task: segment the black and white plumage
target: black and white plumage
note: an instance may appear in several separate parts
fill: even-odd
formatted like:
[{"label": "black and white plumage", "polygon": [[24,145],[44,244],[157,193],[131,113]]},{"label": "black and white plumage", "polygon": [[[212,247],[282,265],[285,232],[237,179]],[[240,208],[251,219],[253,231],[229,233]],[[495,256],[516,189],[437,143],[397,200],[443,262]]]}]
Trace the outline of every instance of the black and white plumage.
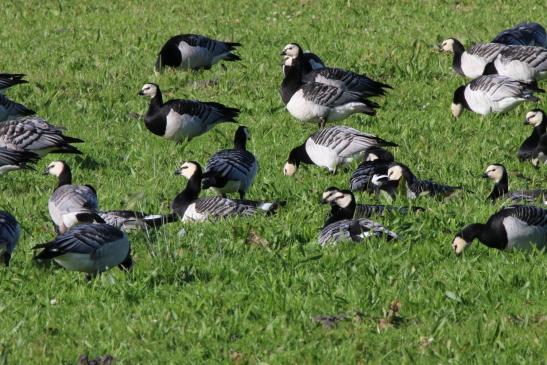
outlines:
[{"label": "black and white plumage", "polygon": [[203,174],[202,185],[203,189],[213,188],[218,193],[224,197],[228,193],[239,192],[240,199],[244,199],[246,193],[252,184],[258,171],[259,166],[257,160],[253,154],[246,150],[246,143],[250,136],[248,128],[244,126],[240,126],[235,133],[234,142],[234,148],[222,150],[214,154],[208,161]]},{"label": "black and white plumage", "polygon": [[543,110],[539,109],[535,109],[528,112],[525,119],[524,124],[526,125],[530,125],[534,127],[532,134],[527,138],[524,141],[521,145],[517,154],[520,161],[524,161],[532,159],[540,140],[541,136],[547,132],[547,119]]},{"label": "black and white plumage", "polygon": [[59,153],[82,154],[77,148],[71,145],[71,143],[79,143],[83,142],[82,140],[64,135],[62,128],[52,125],[40,117],[33,116],[29,117],[23,117],[0,123],[0,147],[4,147],[15,150],[23,150],[32,152],[42,157],[48,153]]},{"label": "black and white plumage", "polygon": [[299,66],[300,77],[303,83],[318,83],[337,87],[341,89],[357,92],[366,97],[378,96],[385,95],[387,89],[391,89],[390,85],[373,80],[366,76],[338,68],[324,67],[315,70],[311,70],[305,66],[306,62],[302,48],[298,44],[292,43],[284,47],[282,54],[284,58],[284,67],[291,67],[295,61]]},{"label": "black and white plumage", "polygon": [[390,181],[387,177],[387,172],[390,165],[394,160],[393,155],[388,151],[379,147],[371,147],[366,150],[364,156],[364,161],[360,163],[358,167],[352,174],[350,178],[350,191],[365,191],[371,194],[377,195],[383,192],[387,193],[391,198],[395,197],[397,185],[397,181]]},{"label": "black and white plumage", "polygon": [[282,100],[290,114],[295,118],[303,122],[313,122],[318,123],[322,127],[329,121],[334,121],[344,119],[355,113],[361,113],[371,115],[375,115],[375,109],[379,105],[367,99],[362,93],[316,82],[303,83],[301,76],[301,61],[297,59],[293,59],[290,64],[285,67],[285,76],[281,85],[280,92]]},{"label": "black and white plumage", "polygon": [[477,239],[485,245],[491,248],[502,250],[523,249],[525,250],[535,246],[539,249],[544,248],[547,244],[547,210],[532,206],[521,205],[519,206],[512,206],[502,209],[490,217],[485,224],[476,223],[469,225],[456,235],[452,243],[452,247],[455,253],[459,255],[471,244],[474,239]]},{"label": "black and white plumage", "polygon": [[0,147],[0,175],[7,173],[11,171],[19,170],[24,169],[35,169],[31,164],[35,164],[38,160],[39,156],[32,152],[21,150],[15,150],[9,149],[5,147]]},{"label": "black and white plumage", "polygon": [[507,168],[500,164],[492,164],[487,167],[483,175],[483,178],[488,178],[494,181],[495,184],[492,191],[488,197],[488,199],[494,201],[498,199],[508,199],[515,202],[521,201],[532,202],[539,200],[541,198],[547,198],[547,189],[541,189],[521,191],[509,191]]},{"label": "black and white plumage", "polygon": [[422,196],[426,196],[446,197],[451,195],[458,190],[462,189],[462,187],[455,187],[441,184],[427,180],[421,180],[416,177],[406,165],[399,163],[392,163],[388,170],[388,176],[389,180],[398,181],[399,189],[410,199],[414,199]]},{"label": "black and white plumage", "polygon": [[547,77],[547,48],[540,47],[520,46],[508,46],[500,52],[496,58],[485,66],[484,74],[497,74],[509,77],[513,79],[527,83],[534,83]]},{"label": "black and white plumage", "polygon": [[56,230],[60,234],[65,233],[68,229],[77,224],[97,222],[104,223],[104,220],[97,214],[99,206],[96,191],[91,185],[72,185],[72,176],[70,168],[66,162],[62,161],[53,161],[44,170],[45,175],[49,174],[58,178],[58,184],[48,202],[48,209]]},{"label": "black and white plumage", "polygon": [[12,119],[22,116],[26,116],[35,114],[35,112],[23,105],[13,101],[0,93],[0,123]]},{"label": "black and white plumage", "polygon": [[167,223],[178,221],[178,216],[174,215],[155,215],[143,213],[144,212],[125,210],[113,210],[109,211],[101,211],[97,213],[104,221],[105,223],[113,226],[125,232],[138,229],[141,230],[156,229]]},{"label": "black and white plumage", "polygon": [[4,211],[0,211],[0,253],[2,256],[5,265],[9,266],[12,254],[17,244],[20,237],[20,226],[14,216],[9,213]]},{"label": "black and white plumage", "polygon": [[101,223],[99,224],[85,224],[74,227],[69,231],[58,236],[52,241],[34,246],[34,250],[42,249],[34,258],[38,260],[53,260],[66,270],[82,272],[89,274],[98,274],[116,266],[126,271],[132,267],[131,249],[129,240],[124,232],[108,224]]},{"label": "black and white plumage", "polygon": [[195,100],[183,99],[176,99],[170,100],[164,103],[161,91],[157,84],[150,83],[144,85],[138,95],[151,97],[150,105],[144,119],[146,128],[154,134],[175,142],[190,141],[194,138],[207,132],[218,124],[226,122],[232,122],[237,123],[236,119],[240,113],[239,109],[228,107],[222,104],[214,102],[204,102]]},{"label": "black and white plumage", "polygon": [[398,239],[397,234],[385,228],[380,224],[364,218],[354,219],[356,205],[354,196],[349,190],[339,190],[335,188],[329,188],[323,194],[321,203],[331,205],[331,212],[324,225],[319,236],[319,243],[323,246],[341,241],[351,241],[358,242],[368,237],[375,236],[384,236],[387,240]]},{"label": "black and white plumage", "polygon": [[16,85],[23,84],[27,83],[27,81],[23,79],[25,76],[25,74],[16,74],[0,73],[0,94],[2,94],[9,88]]},{"label": "black and white plumage", "polygon": [[547,47],[547,34],[545,28],[539,24],[534,22],[525,22],[519,24],[512,28],[500,32],[492,41],[494,43],[499,43],[507,45],[513,45],[534,46]]},{"label": "black and white plumage", "polygon": [[497,75],[485,75],[477,78],[466,85],[459,87],[454,93],[451,109],[453,116],[457,118],[461,115],[465,108],[481,115],[486,115],[493,112],[500,113],[508,111],[525,101],[530,102],[537,102],[540,100],[532,93],[545,91],[532,85],[517,81],[508,77]]},{"label": "black and white plumage", "polygon": [[397,146],[397,144],[385,140],[374,135],[370,134],[345,126],[332,126],[319,130],[308,137],[303,144],[291,150],[287,161],[284,167],[284,175],[289,176],[294,175],[301,163],[312,164],[326,168],[331,172],[336,172],[338,165],[351,163],[354,159],[362,158],[365,151],[372,147],[376,147]]},{"label": "black and white plumage", "polygon": [[446,52],[453,53],[453,57],[452,68],[456,73],[466,77],[474,79],[482,75],[487,64],[495,59],[500,52],[505,49],[505,45],[495,43],[477,44],[466,50],[461,42],[454,38],[450,38],[443,41],[440,47],[442,51]]},{"label": "black and white plumage", "polygon": [[201,191],[202,179],[203,175],[201,167],[198,162],[190,161],[183,164],[180,168],[175,171],[175,175],[182,175],[188,179],[186,187],[183,191],[176,196],[171,205],[172,212],[177,214],[183,222],[202,222],[210,219],[221,218],[225,218],[233,216],[249,216],[261,212],[268,214],[273,214],[281,204],[276,202],[263,202],[244,200],[234,200],[218,196],[212,197],[198,198]]},{"label": "black and white plumage", "polygon": [[[537,168],[542,164],[547,165],[547,133],[544,133],[540,138],[537,145],[535,150],[532,154],[531,159],[532,164]],[[544,203],[547,204],[547,198]]]},{"label": "black and white plumage", "polygon": [[239,61],[241,58],[233,53],[241,44],[236,42],[225,42],[212,39],[202,35],[192,34],[182,34],[170,38],[164,45],[159,53],[155,66],[156,71],[159,71],[165,67],[170,67],[194,70],[204,69],[208,70],[213,65],[220,61]]}]

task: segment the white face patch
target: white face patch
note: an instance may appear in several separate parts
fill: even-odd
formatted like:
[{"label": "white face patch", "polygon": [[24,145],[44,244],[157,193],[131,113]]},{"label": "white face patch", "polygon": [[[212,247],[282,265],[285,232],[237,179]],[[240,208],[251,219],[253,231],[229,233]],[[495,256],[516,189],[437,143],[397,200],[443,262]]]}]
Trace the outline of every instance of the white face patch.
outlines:
[{"label": "white face patch", "polygon": [[444,40],[441,45],[441,49],[445,52],[453,52],[454,50],[454,40],[452,39],[446,39],[448,40]]},{"label": "white face patch", "polygon": [[322,200],[326,202],[331,203],[335,201],[338,198],[342,197],[344,195],[340,192],[335,190],[328,190],[330,191],[325,191],[322,195]]},{"label": "white face patch", "polygon": [[189,162],[185,162],[180,168],[180,175],[186,177],[184,178],[190,179],[195,173],[197,169],[197,166],[193,163]]},{"label": "white face patch", "polygon": [[48,173],[51,175],[58,177],[60,176],[64,169],[64,163],[60,161],[53,161],[48,167]]},{"label": "white face patch", "polygon": [[374,161],[379,159],[379,158],[376,154],[372,153],[369,153],[366,159],[366,161]]},{"label": "white face patch", "polygon": [[343,208],[345,208],[349,206],[352,200],[352,198],[350,194],[342,194],[342,196],[336,199],[335,203],[340,207]]},{"label": "white face patch", "polygon": [[502,177],[504,172],[502,167],[498,165],[492,165],[488,166],[485,172],[485,173],[488,177],[496,182],[496,183],[500,181]]},{"label": "white face patch", "polygon": [[457,118],[462,114],[463,110],[463,105],[461,104],[456,104],[452,103],[451,105],[451,109],[452,115],[456,118]]},{"label": "white face patch", "polygon": [[543,119],[543,113],[541,112],[535,112],[531,111],[527,113],[526,117],[526,121],[527,123],[532,125],[535,127],[539,126],[542,123]]},{"label": "white face patch", "polygon": [[388,170],[388,178],[389,180],[398,181],[402,178],[403,174],[402,166],[396,165],[391,167]]},{"label": "white face patch", "polygon": [[148,96],[152,98],[156,96],[157,92],[157,86],[152,84],[146,84],[142,87],[141,91],[142,95]]},{"label": "white face patch", "polygon": [[284,55],[289,57],[291,58],[295,58],[299,56],[300,50],[298,46],[294,44],[289,44],[284,47],[283,52]]},{"label": "white face patch", "polygon": [[456,236],[453,241],[452,243],[452,247],[454,251],[456,254],[457,255],[461,254],[465,249],[466,247],[470,245],[471,244],[467,242],[462,238],[458,236]]},{"label": "white face patch", "polygon": [[296,165],[287,162],[284,166],[283,172],[285,176],[292,176],[296,173],[297,169]]}]

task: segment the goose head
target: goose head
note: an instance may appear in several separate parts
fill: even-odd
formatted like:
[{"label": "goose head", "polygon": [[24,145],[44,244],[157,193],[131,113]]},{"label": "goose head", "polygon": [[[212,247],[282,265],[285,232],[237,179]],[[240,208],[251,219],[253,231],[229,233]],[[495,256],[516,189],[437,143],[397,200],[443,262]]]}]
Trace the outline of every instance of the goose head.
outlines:
[{"label": "goose head", "polygon": [[543,122],[545,117],[545,113],[540,109],[536,109],[529,111],[526,115],[526,117],[524,123],[526,125],[531,125],[535,127],[540,126]]},{"label": "goose head", "polygon": [[459,234],[453,239],[452,244],[452,248],[457,256],[461,255],[461,254],[466,248],[468,246],[472,243],[470,242],[469,242],[463,238],[462,238],[460,234]]},{"label": "goose head", "polygon": [[387,172],[388,179],[391,181],[399,181],[403,179],[404,179],[404,167],[398,164],[393,164],[395,165],[390,166]]},{"label": "goose head", "polygon": [[457,118],[462,114],[464,109],[464,105],[466,104],[465,97],[465,91],[466,85],[465,85],[458,87],[454,93],[451,108],[452,115],[456,118]]},{"label": "goose head", "polygon": [[500,164],[492,164],[487,167],[483,175],[481,176],[484,178],[488,178],[492,180],[496,183],[500,182],[505,174],[506,174],[506,170],[504,166]]},{"label": "goose head", "polygon": [[182,164],[179,168],[175,170],[175,175],[179,175],[184,177],[190,180],[196,173],[200,174],[201,172],[201,167],[198,162],[192,161],[187,161]]},{"label": "goose head", "polygon": [[458,40],[454,38],[448,38],[443,41],[439,46],[440,51],[448,53],[453,53],[462,52],[464,51],[464,47],[462,43]]},{"label": "goose head", "polygon": [[156,84],[152,83],[148,83],[143,85],[142,89],[139,91],[138,95],[141,96],[147,96],[151,98],[154,98],[157,94],[159,90],[159,86]]},{"label": "goose head", "polygon": [[300,46],[298,44],[294,43],[288,43],[283,49],[281,53],[281,56],[283,56],[283,65],[288,66],[292,66],[293,62],[293,60],[300,56],[302,54],[302,50]]},{"label": "goose head", "polygon": [[57,177],[61,176],[68,168],[68,166],[66,162],[61,160],[51,162],[44,170],[43,173],[45,175],[51,175]]}]

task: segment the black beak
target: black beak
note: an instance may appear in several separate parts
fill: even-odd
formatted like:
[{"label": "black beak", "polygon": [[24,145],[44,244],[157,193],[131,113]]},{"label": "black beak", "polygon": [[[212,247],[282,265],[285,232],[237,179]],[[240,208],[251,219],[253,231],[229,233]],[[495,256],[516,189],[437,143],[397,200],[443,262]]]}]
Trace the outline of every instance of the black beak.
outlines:
[{"label": "black beak", "polygon": [[139,91],[137,95],[140,96],[144,96],[144,92],[142,91],[143,90]]},{"label": "black beak", "polygon": [[281,53],[280,51],[280,56],[285,56],[286,54],[285,50],[284,52],[283,50]]},{"label": "black beak", "polygon": [[45,175],[49,175],[49,167],[47,167],[43,170],[42,174]]},{"label": "black beak", "polygon": [[529,122],[528,118],[526,118],[523,124],[526,125],[530,124],[529,123]]},{"label": "black beak", "polygon": [[180,175],[182,174],[182,170],[179,168],[180,169],[176,169],[174,173],[174,175]]},{"label": "black beak", "polygon": [[488,174],[487,173],[483,173],[482,176],[482,178],[489,178]]}]

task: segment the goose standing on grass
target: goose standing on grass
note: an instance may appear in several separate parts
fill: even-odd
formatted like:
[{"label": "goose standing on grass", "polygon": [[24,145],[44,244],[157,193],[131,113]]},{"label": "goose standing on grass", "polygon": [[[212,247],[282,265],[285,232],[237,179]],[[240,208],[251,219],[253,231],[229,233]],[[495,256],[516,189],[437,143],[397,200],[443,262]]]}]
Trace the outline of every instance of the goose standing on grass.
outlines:
[{"label": "goose standing on grass", "polygon": [[94,275],[105,271],[116,266],[123,270],[129,270],[132,266],[131,250],[130,243],[125,233],[118,229],[110,225],[102,223],[103,224],[84,224],[73,228],[69,231],[58,236],[52,241],[34,246],[34,250],[42,249],[34,258],[37,260],[53,260],[62,267],[70,271],[76,271]]},{"label": "goose standing on grass", "polygon": [[530,249],[533,245],[540,249],[544,248],[547,244],[547,210],[532,206],[512,206],[502,209],[490,217],[485,224],[476,223],[469,225],[456,235],[452,243],[452,247],[456,255],[460,255],[472,242],[476,238],[488,247],[501,250],[522,249]]},{"label": "goose standing on grass", "polygon": [[487,64],[495,59],[500,52],[507,46],[495,43],[477,44],[466,50],[461,42],[454,38],[450,38],[443,41],[440,47],[441,50],[448,53],[453,53],[452,69],[458,74],[469,78],[474,79],[482,75]]},{"label": "goose standing on grass", "polygon": [[419,180],[406,165],[399,163],[392,163],[388,170],[388,179],[394,181],[398,182],[399,189],[401,189],[408,199],[414,199],[423,195],[433,196],[448,197],[457,191],[462,189],[462,187],[456,187],[441,184],[427,180]]},{"label": "goose standing on grass", "polygon": [[[540,139],[537,146],[535,151],[533,152],[531,160],[533,165],[537,168],[542,164],[547,165],[547,133],[544,133]],[[547,204],[547,197],[546,195],[544,202],[545,200],[545,204]]]},{"label": "goose standing on grass", "polygon": [[295,63],[301,65],[299,69],[301,80],[305,83],[316,82],[322,84],[333,86],[346,90],[357,92],[366,97],[380,96],[385,95],[387,89],[392,89],[390,85],[373,80],[365,75],[361,75],[353,72],[337,68],[324,67],[314,70],[310,70],[304,66],[306,62],[303,51],[297,43],[292,43],[285,46],[282,52],[284,66],[290,67]]},{"label": "goose standing on grass", "polygon": [[291,115],[302,122],[307,122],[318,123],[321,128],[329,121],[334,121],[346,118],[355,113],[361,113],[373,116],[376,114],[374,108],[378,107],[378,104],[366,99],[366,96],[358,92],[316,82],[303,83],[301,76],[301,61],[297,59],[289,59],[289,64],[285,63],[285,76],[281,85],[280,92],[282,100]]},{"label": "goose standing on grass", "polygon": [[0,123],[0,147],[4,147],[15,150],[31,151],[41,157],[49,153],[57,153],[82,154],[77,148],[71,145],[71,143],[82,143],[83,141],[77,138],[67,136],[63,134],[63,129],[59,127],[52,125],[40,117],[33,116],[31,117],[23,117]]},{"label": "goose standing on grass", "polygon": [[499,43],[507,45],[513,45],[534,46],[547,47],[547,34],[545,28],[539,24],[534,22],[526,22],[518,24],[514,27],[501,32],[493,39],[492,43]]},{"label": "goose standing on grass", "polygon": [[15,102],[11,100],[4,95],[0,94],[0,126],[2,122],[22,116],[26,116],[35,114],[34,111],[21,104]]},{"label": "goose standing on grass", "polygon": [[104,222],[121,230],[124,232],[128,232],[134,230],[142,230],[157,229],[165,224],[175,222],[179,220],[177,215],[173,214],[167,215],[152,215],[137,211],[123,210],[113,210],[111,211],[100,211],[98,214]]},{"label": "goose standing on grass", "polygon": [[48,202],[48,208],[57,233],[61,234],[65,233],[68,229],[77,224],[97,222],[104,223],[104,220],[97,214],[98,210],[98,201],[95,189],[89,185],[72,185],[72,176],[70,168],[66,162],[62,161],[53,161],[44,169],[44,175],[51,175],[58,178],[58,183]]},{"label": "goose standing on grass", "polygon": [[345,126],[334,126],[321,129],[314,133],[301,145],[292,149],[284,166],[284,176],[291,176],[295,174],[301,163],[312,164],[326,168],[332,173],[336,172],[338,165],[351,163],[354,159],[361,158],[365,151],[371,147],[378,147],[397,146],[397,144],[382,139],[373,135]]},{"label": "goose standing on grass", "polygon": [[235,42],[225,42],[212,39],[202,35],[192,34],[182,34],[170,38],[164,45],[159,53],[155,66],[155,70],[159,72],[165,67],[169,67],[194,70],[206,69],[207,71],[213,65],[220,61],[239,61],[240,57],[231,52],[242,44]]},{"label": "goose standing on grass", "polygon": [[365,218],[357,219],[353,218],[355,211],[355,199],[352,193],[347,190],[343,190],[331,194],[327,192],[328,197],[325,200],[325,192],[323,195],[322,204],[331,204],[331,213],[325,223],[321,231],[318,239],[321,246],[332,244],[342,241],[349,241],[358,242],[368,237],[374,236],[377,237],[385,237],[389,240],[398,238],[397,234],[385,228],[380,224]]},{"label": "goose standing on grass", "polygon": [[213,102],[203,102],[195,100],[179,99],[174,99],[163,103],[162,94],[158,84],[149,83],[144,85],[139,93],[142,96],[147,96],[151,98],[150,104],[144,119],[146,128],[154,134],[179,143],[185,140],[190,141],[194,138],[205,133],[220,123],[229,122],[237,123],[236,119],[239,114],[239,109],[227,107],[219,103]]},{"label": "goose standing on grass", "polygon": [[528,112],[525,119],[524,124],[527,125],[532,125],[534,128],[532,133],[522,144],[519,149],[518,153],[518,157],[521,162],[532,159],[532,156],[538,146],[541,136],[547,132],[547,122],[544,111],[540,109],[535,109]]},{"label": "goose standing on grass", "polygon": [[351,191],[365,191],[371,194],[378,195],[382,192],[387,193],[391,198],[395,198],[397,185],[397,181],[390,181],[387,177],[387,172],[389,167],[394,161],[393,155],[388,151],[379,147],[371,147],[366,150],[364,156],[364,161],[360,163],[358,167],[352,174],[350,178],[350,187]]},{"label": "goose standing on grass", "polygon": [[453,116],[457,118],[462,114],[464,108],[485,116],[493,112],[500,113],[508,111],[525,101],[530,102],[537,102],[540,100],[532,93],[545,91],[532,85],[526,84],[504,76],[494,75],[487,75],[479,77],[468,84],[459,87],[454,93],[451,109]]},{"label": "goose standing on grass", "polygon": [[9,213],[4,211],[0,211],[0,255],[1,253],[5,265],[9,266],[12,254],[18,242],[20,235],[20,226],[14,216]]},{"label": "goose standing on grass", "polygon": [[250,136],[248,128],[244,126],[240,126],[235,133],[234,142],[234,148],[219,151],[208,160],[207,165],[203,174],[202,185],[203,189],[213,188],[219,194],[225,197],[227,193],[239,192],[240,199],[244,199],[246,193],[252,184],[259,168],[258,162],[253,154],[246,150],[246,144]]},{"label": "goose standing on grass", "polygon": [[23,79],[25,76],[25,74],[16,74],[0,73],[0,94],[3,94],[9,88],[16,85],[28,83],[27,81]]},{"label": "goose standing on grass", "polygon": [[509,77],[515,80],[537,85],[537,81],[547,78],[547,48],[540,47],[520,46],[507,46],[496,58],[485,66],[484,75],[493,74]]},{"label": "goose standing on grass", "polygon": [[261,202],[245,200],[234,200],[218,196],[212,197],[198,198],[201,191],[202,179],[203,175],[201,167],[198,162],[190,161],[184,163],[180,168],[175,171],[175,175],[180,175],[186,177],[188,181],[185,189],[175,197],[171,205],[172,212],[177,214],[183,222],[202,222],[212,218],[224,218],[232,216],[249,216],[259,212],[263,212],[267,214],[273,214],[281,204],[276,202]]},{"label": "goose standing on grass", "polygon": [[32,152],[26,151],[12,150],[4,147],[0,147],[0,175],[13,171],[17,170],[26,169],[34,170],[34,167],[30,164],[34,164],[39,160],[39,156]]},{"label": "goose standing on grass", "polygon": [[495,182],[494,188],[488,197],[490,200],[494,201],[500,198],[509,199],[513,201],[520,201],[533,202],[542,197],[547,197],[547,190],[540,189],[524,191],[517,191],[509,192],[508,177],[506,168],[500,164],[492,164],[487,167],[485,173],[481,176],[484,178],[489,178]]}]

